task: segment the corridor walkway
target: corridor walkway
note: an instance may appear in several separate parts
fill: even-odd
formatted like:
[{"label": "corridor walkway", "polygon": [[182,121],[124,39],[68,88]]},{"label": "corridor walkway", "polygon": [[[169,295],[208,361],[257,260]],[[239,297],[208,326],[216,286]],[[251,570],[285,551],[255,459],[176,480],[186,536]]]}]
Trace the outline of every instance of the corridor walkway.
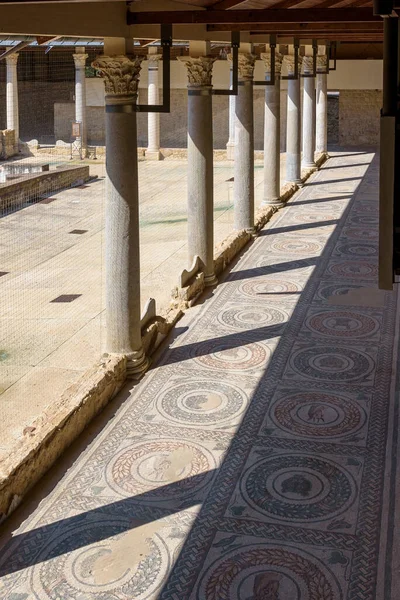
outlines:
[{"label": "corridor walkway", "polygon": [[[78,455],[71,467],[0,551],[0,597],[5,600],[317,600],[395,600],[396,570],[392,571],[391,556],[395,552],[393,480],[397,447],[391,447],[395,420],[393,363],[396,352],[396,295],[377,291],[378,197],[378,162],[371,152],[337,152],[286,208],[279,212],[208,300],[190,310],[179,324],[175,340],[82,455]],[[3,534],[19,519],[17,512]]]}]

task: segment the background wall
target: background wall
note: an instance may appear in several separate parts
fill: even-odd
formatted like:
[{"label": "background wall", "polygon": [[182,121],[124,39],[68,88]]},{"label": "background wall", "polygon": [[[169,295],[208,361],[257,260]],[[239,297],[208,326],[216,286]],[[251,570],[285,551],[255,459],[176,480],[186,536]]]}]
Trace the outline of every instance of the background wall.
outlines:
[{"label": "background wall", "polygon": [[[58,140],[71,142],[71,124],[74,119],[74,69],[71,52],[68,61],[55,57],[53,66],[44,72],[43,58],[32,54],[30,70],[19,59],[20,138],[25,141],[37,138],[41,144],[53,144]],[[381,101],[382,60],[338,60],[336,71],[331,71],[328,77],[328,90],[339,92],[339,96],[330,98],[328,105],[329,120],[328,125],[328,140],[329,144],[354,145],[376,145],[379,140],[379,113]],[[161,146],[166,147],[187,147],[187,83],[186,68],[182,62],[173,59],[171,66],[171,114],[161,114]],[[104,85],[101,78],[86,78],[89,144],[104,145]],[[228,138],[228,97],[213,96],[214,129],[214,148],[225,148]],[[263,106],[264,90],[260,87],[254,87],[255,148],[259,150],[263,148]],[[223,89],[229,88],[230,62],[218,60],[214,64],[213,86]],[[281,150],[285,151],[286,121],[286,82],[281,82]],[[148,61],[143,61],[139,89],[139,102],[147,103]],[[147,115],[141,112],[138,116],[138,141],[140,146],[147,146]],[[0,129],[6,126],[4,73],[0,72]],[[258,60],[256,64],[255,79],[264,79],[264,69],[262,61]],[[40,79],[31,81],[25,78],[37,72]],[[57,73],[66,80],[56,80]],[[162,78],[160,65],[160,84]],[[3,72],[5,65],[0,65]]]}]

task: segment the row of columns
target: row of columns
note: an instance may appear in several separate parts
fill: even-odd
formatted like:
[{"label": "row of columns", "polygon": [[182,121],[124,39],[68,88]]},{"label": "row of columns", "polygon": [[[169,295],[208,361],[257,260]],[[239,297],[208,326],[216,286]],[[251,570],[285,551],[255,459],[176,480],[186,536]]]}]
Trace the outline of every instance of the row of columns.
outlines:
[{"label": "row of columns", "polygon": [[[128,374],[135,378],[140,376],[149,364],[141,343],[140,315],[139,205],[136,116],[139,76],[142,58],[113,54],[98,57],[93,65],[104,79],[106,99],[106,167],[107,176],[106,199],[106,290],[107,352],[125,354],[128,361]],[[206,284],[210,286],[216,283],[213,256],[214,245],[213,226],[213,144],[212,99],[212,71],[215,57],[210,56],[207,42],[190,43],[190,56],[178,58],[186,65],[188,80],[188,234],[189,264],[198,255]],[[254,231],[254,153],[253,80],[255,61],[250,46],[241,45],[239,55],[239,78],[238,95],[230,105],[235,110],[234,129],[229,131],[234,154],[234,227],[239,230]],[[265,87],[264,204],[278,204],[280,195],[280,76],[283,59],[287,61],[289,74],[294,72],[294,57],[276,54],[276,85]],[[303,165],[314,165],[315,136],[318,151],[326,151],[326,75],[318,74],[317,79],[318,109],[315,108],[314,77],[305,78],[303,108]],[[287,144],[287,180],[300,182],[301,148],[300,79],[288,80]],[[158,123],[149,113],[149,147],[152,152],[159,150]],[[157,78],[149,77],[149,97],[154,102],[158,102]],[[271,77],[271,58],[267,53],[262,56],[266,69],[266,78]],[[154,54],[154,61],[150,61],[150,69],[155,69],[159,56]],[[304,67],[307,74],[311,63],[306,57]],[[322,56],[319,61],[320,67],[324,61]],[[319,122],[315,127],[316,115]]]}]

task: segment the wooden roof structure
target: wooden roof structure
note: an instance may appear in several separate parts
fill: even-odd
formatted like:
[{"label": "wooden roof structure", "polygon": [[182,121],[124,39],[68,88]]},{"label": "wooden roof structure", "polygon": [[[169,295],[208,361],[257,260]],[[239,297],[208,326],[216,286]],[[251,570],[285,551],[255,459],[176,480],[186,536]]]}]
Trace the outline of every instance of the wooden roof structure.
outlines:
[{"label": "wooden roof structure", "polygon": [[[383,19],[373,13],[373,0],[134,0],[127,2],[120,0],[0,0],[0,34],[55,35],[97,37],[131,37],[143,39],[156,39],[160,37],[159,31],[162,23],[173,24],[173,37],[180,40],[207,39],[214,41],[229,41],[231,31],[240,31],[242,41],[268,42],[270,34],[277,35],[280,43],[288,43],[294,36],[306,41],[311,39],[359,42],[381,42],[383,38]],[[400,7],[400,0],[396,4]]]}]

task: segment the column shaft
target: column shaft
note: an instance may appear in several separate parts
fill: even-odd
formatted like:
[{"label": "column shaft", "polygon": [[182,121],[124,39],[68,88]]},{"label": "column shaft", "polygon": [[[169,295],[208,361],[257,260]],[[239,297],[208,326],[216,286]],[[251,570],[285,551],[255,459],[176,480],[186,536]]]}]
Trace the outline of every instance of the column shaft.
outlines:
[{"label": "column shaft", "polygon": [[[303,80],[303,130],[303,156],[302,165],[306,168],[316,168],[315,160],[314,156],[315,152],[315,81],[314,77],[305,77]],[[306,56],[303,61],[305,74],[312,74],[313,62],[312,57]]]},{"label": "column shaft", "polygon": [[[161,158],[160,149],[160,113],[150,112],[148,114],[148,147],[146,153],[146,158],[149,159],[158,160]],[[162,55],[149,55],[148,76],[148,105],[154,105],[159,104],[159,61]]]},{"label": "column shaft", "polygon": [[254,128],[253,105],[253,77],[255,58],[253,54],[239,53],[239,87],[235,105],[235,141],[234,164],[234,228],[238,230],[244,229],[250,231],[254,230]]},{"label": "column shaft", "polygon": [[216,283],[214,271],[213,196],[213,161],[212,90],[212,68],[215,58],[201,56],[199,57],[181,58],[188,70],[188,161],[188,241],[189,265],[197,255],[200,259],[201,267],[205,275],[205,285],[212,285]]},{"label": "column shaft", "polygon": [[106,352],[124,354],[128,357],[128,375],[134,378],[139,377],[148,365],[142,347],[140,321],[141,314],[140,299],[139,213],[138,173],[137,150],[137,131],[135,107],[141,59],[137,58],[132,60],[124,56],[103,57],[94,61],[93,66],[100,72],[106,83],[106,171],[107,175],[106,188],[105,247],[106,265],[106,325],[107,329]]},{"label": "column shaft", "polygon": [[[301,121],[300,98],[300,78],[296,79],[288,80],[287,120],[286,166],[286,179],[288,182],[301,183]],[[288,63],[288,71],[289,75],[294,75],[294,57],[286,56],[285,58]]]},{"label": "column shaft", "polygon": [[322,153],[327,152],[327,75],[322,73],[317,73],[317,89],[316,94],[317,98],[316,107],[316,153]]},{"label": "column shaft", "polygon": [[75,66],[75,118],[76,122],[80,123],[81,131],[81,137],[76,139],[80,145],[82,156],[85,157],[87,153],[87,131],[86,108],[86,85],[85,66],[88,55],[83,53],[78,53],[73,55]]},{"label": "column shaft", "polygon": [[17,68],[18,54],[15,53],[6,57],[6,123],[7,129],[11,129],[15,131],[15,141],[16,151],[18,151],[19,131],[19,115],[18,92],[18,85]]},{"label": "column shaft", "polygon": [[[282,60],[283,56],[276,52],[275,55],[275,85],[265,87],[264,128],[264,188],[262,205],[282,205],[279,201],[280,195],[280,77]],[[271,75],[271,63],[270,54],[262,54],[261,57],[264,61],[266,68],[266,79],[270,81]]]},{"label": "column shaft", "polygon": [[[229,138],[227,144],[227,160],[234,160],[235,131],[235,104],[236,96],[230,94],[229,99]],[[232,66],[230,72],[230,89],[232,89]]]}]

